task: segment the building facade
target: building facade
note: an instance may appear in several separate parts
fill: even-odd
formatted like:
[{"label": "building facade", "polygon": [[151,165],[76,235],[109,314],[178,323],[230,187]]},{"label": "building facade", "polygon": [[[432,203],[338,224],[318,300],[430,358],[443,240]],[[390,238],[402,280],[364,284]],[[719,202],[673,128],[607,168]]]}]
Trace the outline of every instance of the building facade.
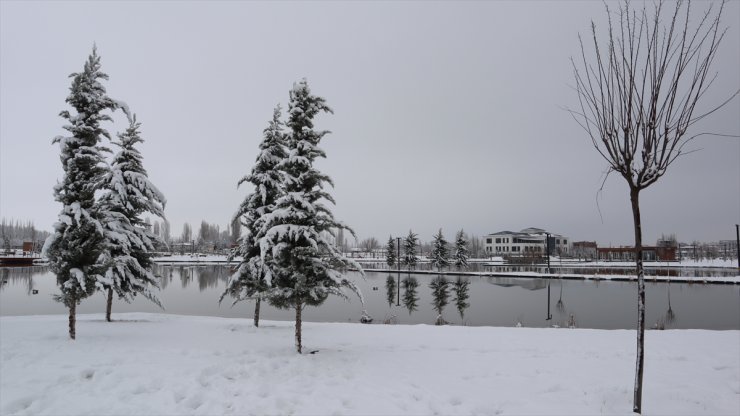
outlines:
[{"label": "building facade", "polygon": [[[547,244],[547,236],[548,232],[542,229],[532,227],[524,229],[518,232],[502,231],[484,236],[484,248],[487,255],[504,256],[525,256],[536,255],[540,256],[545,255]],[[549,233],[550,237],[550,255],[569,255],[571,250],[570,242],[568,238],[559,234]]]},{"label": "building facade", "polygon": [[[610,247],[606,248],[598,248],[597,251],[599,260],[608,261],[635,261],[635,251],[634,247]],[[676,247],[643,246],[643,261],[675,261],[677,251]]]},{"label": "building facade", "polygon": [[582,259],[596,259],[598,254],[597,249],[598,247],[596,241],[581,241],[577,242],[573,242],[571,252],[572,257]]}]

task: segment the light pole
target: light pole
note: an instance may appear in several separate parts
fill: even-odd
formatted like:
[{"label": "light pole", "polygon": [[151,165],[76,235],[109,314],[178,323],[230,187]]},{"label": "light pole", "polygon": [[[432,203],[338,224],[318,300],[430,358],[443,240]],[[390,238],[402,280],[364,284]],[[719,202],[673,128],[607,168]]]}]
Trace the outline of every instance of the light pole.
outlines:
[{"label": "light pole", "polygon": [[551,284],[550,279],[551,281],[550,258],[550,234],[545,232],[546,236],[546,247],[547,265],[548,281],[547,304],[547,316],[546,320],[552,320],[552,314],[550,313],[551,291]]},{"label": "light pole", "polygon": [[397,306],[400,306],[400,270],[400,243],[401,237],[396,237],[397,243]]},{"label": "light pole", "polygon": [[737,254],[738,268],[740,272],[740,225],[736,223],[736,242]]}]

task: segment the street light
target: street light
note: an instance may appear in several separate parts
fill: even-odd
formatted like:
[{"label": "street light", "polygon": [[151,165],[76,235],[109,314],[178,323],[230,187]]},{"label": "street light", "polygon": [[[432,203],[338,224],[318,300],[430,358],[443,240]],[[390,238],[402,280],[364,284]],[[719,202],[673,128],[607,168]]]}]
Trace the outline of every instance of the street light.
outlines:
[{"label": "street light", "polygon": [[547,265],[548,281],[547,304],[547,314],[546,321],[552,319],[552,314],[550,313],[551,295],[551,281],[550,283],[551,278],[550,273],[551,275],[550,266],[550,234],[545,232],[546,236],[546,247]]},{"label": "street light", "polygon": [[397,246],[397,297],[397,306],[400,306],[400,243],[401,237],[396,237],[397,242],[396,246]]}]

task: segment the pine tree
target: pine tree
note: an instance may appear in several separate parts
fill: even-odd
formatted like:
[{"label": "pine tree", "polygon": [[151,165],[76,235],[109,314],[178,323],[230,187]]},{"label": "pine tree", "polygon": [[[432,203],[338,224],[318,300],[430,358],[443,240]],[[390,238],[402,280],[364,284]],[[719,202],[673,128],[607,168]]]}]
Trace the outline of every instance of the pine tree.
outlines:
[{"label": "pine tree", "polygon": [[255,299],[254,326],[259,327],[260,303],[266,297],[271,286],[267,275],[269,271],[265,266],[264,259],[270,259],[270,253],[262,253],[259,242],[264,236],[265,231],[262,227],[263,217],[273,212],[276,202],[284,193],[278,166],[286,157],[284,125],[281,119],[281,110],[279,104],[274,110],[272,119],[263,132],[263,139],[260,145],[260,152],[250,173],[239,181],[238,186],[246,182],[254,185],[254,192],[250,193],[240,205],[235,216],[247,230],[247,234],[239,238],[238,246],[231,251],[229,260],[241,256],[241,261],[236,271],[230,278],[225,290],[220,297],[219,302],[228,294],[235,299],[234,303],[247,299]]},{"label": "pine tree", "polygon": [[434,236],[433,247],[430,255],[431,259],[431,263],[433,267],[437,267],[438,271],[450,264],[449,257],[449,253],[448,244],[443,235],[441,229],[439,229],[439,233]]},{"label": "pine tree", "polygon": [[140,136],[139,129],[141,125],[133,114],[129,120],[129,125],[125,132],[117,134],[119,140],[112,143],[121,149],[114,157],[103,185],[105,192],[100,199],[99,204],[105,239],[104,249],[97,261],[104,274],[98,279],[98,286],[107,292],[106,320],[110,322],[114,290],[120,299],[131,302],[138,293],[162,308],[161,302],[152,289],[159,289],[159,279],[152,271],[153,263],[150,252],[155,251],[155,245],[163,243],[160,237],[152,231],[149,218],[143,218],[143,214],[150,214],[160,218],[164,218],[165,197],[150,181],[143,165],[143,158],[136,145],[144,141]]},{"label": "pine tree", "polygon": [[52,141],[60,145],[62,166],[64,171],[63,181],[54,187],[55,199],[63,205],[51,236],[46,240],[43,252],[48,259],[51,271],[56,274],[61,294],[54,298],[69,308],[69,334],[71,339],[75,339],[76,307],[82,300],[95,292],[97,277],[101,271],[95,268],[105,240],[103,228],[95,202],[95,192],[101,186],[106,170],[103,153],[109,151],[100,144],[103,137],[110,139],[109,134],[100,124],[112,120],[108,112],[119,108],[119,103],[107,96],[106,91],[100,80],[107,80],[108,76],[100,70],[100,59],[94,46],[82,72],[69,75],[73,80],[66,102],[74,109],[75,115],[66,110],[59,115],[69,122],[63,128],[72,134],[68,137],[58,136]]},{"label": "pine tree", "polygon": [[459,275],[454,284],[453,290],[455,294],[453,301],[455,302],[457,309],[462,319],[464,319],[464,312],[470,305],[467,301],[469,298],[469,286],[470,282],[467,280],[463,280]]},{"label": "pine tree", "polygon": [[457,234],[455,244],[454,263],[458,269],[463,269],[468,267],[468,252],[467,245],[468,243],[463,230],[460,230]]},{"label": "pine tree", "polygon": [[432,291],[432,297],[433,299],[432,304],[435,310],[439,314],[436,323],[438,326],[443,322],[442,315],[444,307],[448,304],[449,298],[449,283],[444,276],[438,276],[430,282],[429,286]]},{"label": "pine tree", "polygon": [[410,315],[413,311],[417,310],[417,307],[419,299],[417,292],[418,282],[416,278],[412,276],[408,276],[402,281],[402,285],[404,289],[403,300],[404,305],[408,310]]},{"label": "pine tree", "polygon": [[410,230],[408,235],[404,241],[404,253],[403,264],[407,266],[410,269],[414,268],[418,261],[418,257],[416,255],[416,251],[418,244],[418,240],[417,235]]},{"label": "pine tree", "polygon": [[386,250],[386,262],[389,267],[391,267],[396,263],[397,259],[397,252],[394,240],[392,236],[389,236],[389,239],[387,243]]},{"label": "pine tree", "polygon": [[349,227],[335,220],[330,210],[322,201],[334,202],[332,197],[325,189],[326,185],[333,185],[330,178],[314,168],[315,159],[327,157],[318,146],[320,141],[328,132],[314,130],[313,118],[321,112],[332,112],[322,97],[312,95],[305,78],[290,90],[286,142],[289,156],[278,165],[286,191],[276,202],[276,208],[272,213],[264,215],[261,230],[266,234],[260,241],[262,255],[268,265],[266,279],[273,286],[269,300],[272,305],[282,308],[294,308],[296,313],[296,350],[302,353],[301,324],[304,305],[319,306],[331,294],[347,298],[344,288],[348,288],[357,294],[365,304],[359,290],[354,283],[346,278],[344,273],[350,267],[362,270],[359,264],[345,257],[333,242],[334,230],[341,228],[355,234]]}]

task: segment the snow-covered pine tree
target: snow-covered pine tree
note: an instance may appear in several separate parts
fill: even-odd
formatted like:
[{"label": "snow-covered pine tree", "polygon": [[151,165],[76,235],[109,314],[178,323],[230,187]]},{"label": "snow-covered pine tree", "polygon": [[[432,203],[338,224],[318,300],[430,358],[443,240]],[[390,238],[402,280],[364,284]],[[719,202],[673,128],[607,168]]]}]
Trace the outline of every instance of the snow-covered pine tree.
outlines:
[{"label": "snow-covered pine tree", "polygon": [[159,279],[152,271],[151,253],[157,244],[163,244],[162,240],[152,229],[144,214],[149,214],[163,219],[166,200],[163,194],[150,181],[143,165],[143,158],[136,145],[143,142],[139,131],[141,123],[137,122],[135,114],[131,115],[124,109],[129,117],[129,126],[124,132],[117,135],[118,140],[112,143],[121,149],[114,156],[103,186],[105,190],[99,201],[99,209],[105,237],[104,249],[97,261],[103,274],[98,279],[97,286],[107,293],[106,320],[111,321],[112,300],[114,290],[120,299],[130,303],[138,293],[162,308],[161,302],[153,291],[159,288]]},{"label": "snow-covered pine tree", "polygon": [[459,269],[463,269],[468,267],[468,252],[467,245],[468,243],[463,230],[460,230],[456,236],[455,246],[454,261],[455,266]]},{"label": "snow-covered pine tree", "polygon": [[271,213],[263,216],[264,222],[261,228],[266,234],[260,241],[261,253],[268,266],[266,280],[272,284],[269,301],[274,306],[284,308],[294,308],[296,313],[295,339],[297,352],[302,353],[301,325],[303,308],[307,305],[314,306],[322,304],[330,294],[348,298],[343,288],[348,288],[357,294],[363,303],[362,295],[356,285],[344,275],[349,266],[361,271],[359,264],[345,257],[332,241],[334,230],[341,228],[355,234],[349,227],[334,219],[333,215],[323,201],[335,202],[325,188],[327,184],[332,185],[331,179],[313,167],[315,160],[327,156],[318,146],[320,141],[329,131],[315,131],[313,120],[320,112],[333,112],[326,104],[324,98],[312,94],[304,78],[294,85],[290,93],[286,140],[288,155],[279,165],[286,191],[276,202],[276,209]]},{"label": "snow-covered pine tree", "polygon": [[404,241],[404,253],[403,264],[407,266],[410,269],[414,268],[418,261],[418,257],[416,255],[416,251],[418,244],[418,240],[417,235],[410,230],[408,235]]},{"label": "snow-covered pine tree", "polygon": [[435,324],[440,325],[444,321],[442,318],[442,314],[444,307],[449,303],[449,281],[443,276],[438,276],[430,282],[429,286],[432,291],[432,304],[435,310],[439,314]]},{"label": "snow-covered pine tree", "polygon": [[464,320],[464,312],[470,305],[467,301],[469,298],[469,286],[470,282],[461,278],[462,277],[458,276],[454,284],[453,290],[455,294],[453,301],[455,302],[457,309],[462,319]]},{"label": "snow-covered pine tree", "polygon": [[284,124],[281,120],[281,109],[279,105],[274,108],[272,119],[263,131],[263,139],[259,146],[260,150],[250,174],[245,176],[238,182],[238,186],[246,182],[254,186],[254,191],[248,194],[237,210],[235,216],[246,229],[247,233],[239,238],[238,245],[231,251],[229,259],[240,257],[240,262],[235,273],[230,277],[225,290],[219,298],[220,303],[227,294],[234,298],[234,303],[247,299],[255,299],[254,326],[259,327],[260,307],[261,301],[266,297],[271,286],[267,275],[269,271],[265,266],[264,259],[269,259],[271,253],[262,254],[259,243],[265,232],[262,226],[263,217],[274,210],[277,199],[284,194],[281,175],[277,167],[286,157]]},{"label": "snow-covered pine tree", "polygon": [[450,264],[449,258],[449,254],[448,243],[445,239],[440,228],[439,231],[434,237],[432,250],[430,254],[431,262],[432,266],[437,268],[439,272],[440,270]]},{"label": "snow-covered pine tree", "polygon": [[397,251],[394,240],[392,236],[390,236],[386,248],[386,262],[389,267],[392,267],[396,263],[397,259]]},{"label": "snow-covered pine tree", "polygon": [[95,283],[100,271],[96,268],[97,260],[103,248],[104,233],[95,201],[95,192],[102,184],[106,169],[103,153],[108,150],[101,145],[101,138],[110,136],[100,123],[113,120],[107,112],[118,108],[119,104],[108,96],[100,80],[107,80],[108,76],[100,70],[100,59],[94,46],[82,72],[69,75],[73,80],[66,102],[75,110],[74,115],[65,109],[59,115],[69,122],[63,127],[72,135],[68,137],[58,136],[52,141],[60,145],[60,158],[64,172],[63,180],[54,187],[55,199],[63,205],[53,232],[45,242],[43,252],[48,259],[51,271],[56,274],[61,293],[54,298],[69,308],[69,337],[75,340],[76,307],[81,301],[95,292]]}]

